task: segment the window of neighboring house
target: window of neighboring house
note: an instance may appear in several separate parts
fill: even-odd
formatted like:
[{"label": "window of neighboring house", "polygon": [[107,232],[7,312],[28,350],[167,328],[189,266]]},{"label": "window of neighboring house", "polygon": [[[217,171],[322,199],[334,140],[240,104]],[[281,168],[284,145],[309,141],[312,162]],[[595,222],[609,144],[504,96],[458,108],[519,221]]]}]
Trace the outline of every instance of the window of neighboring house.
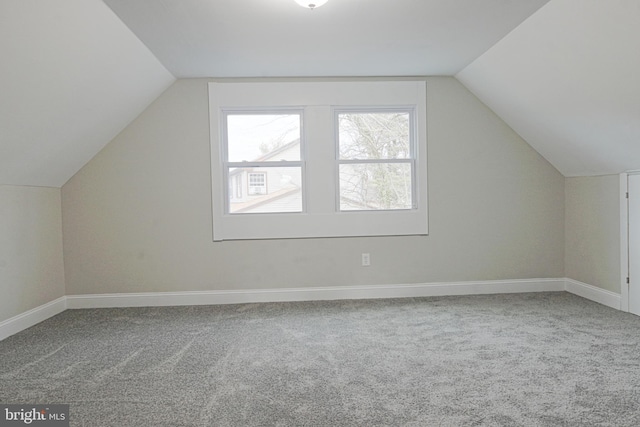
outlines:
[{"label": "window of neighboring house", "polygon": [[214,240],[362,236],[427,235],[426,81],[418,79],[399,80],[306,81],[214,82],[209,84],[213,219]]},{"label": "window of neighboring house", "polygon": [[248,173],[248,195],[267,195],[266,177],[266,173]]}]

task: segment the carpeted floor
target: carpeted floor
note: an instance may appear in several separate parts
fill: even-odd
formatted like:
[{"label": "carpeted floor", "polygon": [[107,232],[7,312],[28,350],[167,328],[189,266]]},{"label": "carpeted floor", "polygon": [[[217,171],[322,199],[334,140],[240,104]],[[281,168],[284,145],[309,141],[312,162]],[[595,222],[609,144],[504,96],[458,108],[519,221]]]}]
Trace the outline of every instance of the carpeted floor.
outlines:
[{"label": "carpeted floor", "polygon": [[73,426],[636,426],[640,425],[640,317],[622,313],[566,293],[526,294],[354,301],[256,304],[217,306],[70,310],[0,342],[0,403],[69,403]]}]

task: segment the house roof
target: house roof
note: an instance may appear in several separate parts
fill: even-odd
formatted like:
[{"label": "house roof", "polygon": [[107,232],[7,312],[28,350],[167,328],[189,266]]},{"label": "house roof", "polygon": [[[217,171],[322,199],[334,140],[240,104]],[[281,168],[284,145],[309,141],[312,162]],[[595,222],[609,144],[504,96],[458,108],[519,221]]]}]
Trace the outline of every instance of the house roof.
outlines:
[{"label": "house roof", "polygon": [[349,76],[454,75],[566,176],[616,173],[640,167],[640,38],[640,2],[629,0],[530,0],[524,1],[484,0],[333,0],[313,11],[301,8],[292,0],[215,0],[62,0],[51,2],[32,0],[1,0],[0,5],[0,95],[0,184],[61,186],[179,77]]},{"label": "house roof", "polygon": [[[301,139],[297,138],[296,139],[277,147],[270,151],[257,158],[251,161],[257,162],[268,161],[273,159],[280,154],[286,151],[299,145]],[[253,167],[249,167],[245,168],[236,168],[231,170],[229,174],[234,175],[244,172],[243,171],[253,170]],[[276,161],[281,159],[275,159]],[[248,162],[249,164],[252,162]]]}]

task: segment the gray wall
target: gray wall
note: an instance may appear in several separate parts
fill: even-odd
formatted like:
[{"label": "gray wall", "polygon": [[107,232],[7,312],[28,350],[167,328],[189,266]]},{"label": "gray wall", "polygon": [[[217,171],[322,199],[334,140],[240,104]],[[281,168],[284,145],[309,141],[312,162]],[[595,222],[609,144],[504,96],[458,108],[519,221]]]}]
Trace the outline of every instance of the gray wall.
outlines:
[{"label": "gray wall", "polygon": [[65,280],[63,266],[61,203],[60,188],[51,188],[0,185],[0,322],[61,297],[65,295]]},{"label": "gray wall", "polygon": [[[207,85],[206,79],[179,80],[172,86],[62,188],[65,261],[68,295],[93,293],[238,289],[412,283],[555,277],[564,277],[564,177],[452,77],[428,78],[429,236],[212,242],[210,166]],[[360,253],[370,252],[372,265],[363,269],[360,265]]]},{"label": "gray wall", "polygon": [[565,256],[565,271],[567,277],[620,294],[621,275],[620,270],[620,185],[618,175],[606,175],[608,176],[566,178],[566,204],[565,233],[566,237]]}]

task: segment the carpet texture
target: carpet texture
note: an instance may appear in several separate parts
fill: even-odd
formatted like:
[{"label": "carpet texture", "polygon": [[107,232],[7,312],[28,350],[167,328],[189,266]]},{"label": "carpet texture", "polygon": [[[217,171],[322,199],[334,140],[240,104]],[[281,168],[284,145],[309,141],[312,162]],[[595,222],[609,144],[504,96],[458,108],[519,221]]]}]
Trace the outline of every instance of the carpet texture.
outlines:
[{"label": "carpet texture", "polygon": [[619,312],[564,292],[527,294],[325,302],[274,303],[216,306],[68,310],[40,324],[0,342],[0,403],[70,403],[72,426],[640,426],[640,317]]}]

